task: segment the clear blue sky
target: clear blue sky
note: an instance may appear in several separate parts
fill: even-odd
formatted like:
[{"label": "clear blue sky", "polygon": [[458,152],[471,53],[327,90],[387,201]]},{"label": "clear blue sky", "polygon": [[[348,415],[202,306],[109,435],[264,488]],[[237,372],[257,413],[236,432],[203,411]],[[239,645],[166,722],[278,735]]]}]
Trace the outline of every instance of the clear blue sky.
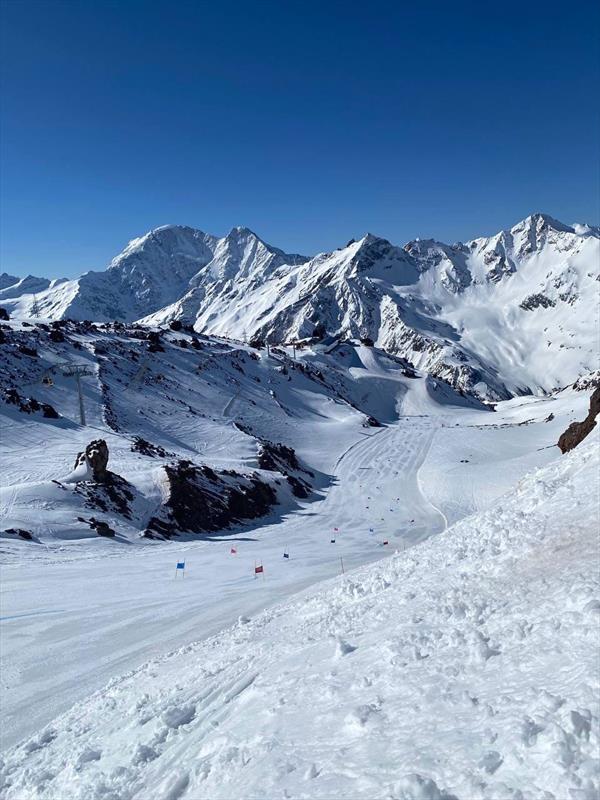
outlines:
[{"label": "clear blue sky", "polygon": [[221,235],[235,225],[247,225],[277,247],[307,253],[334,248],[369,230],[400,244],[417,235],[452,241],[495,232],[534,211],[543,210],[565,221],[599,222],[599,14],[597,2],[348,2],[306,1],[202,2],[2,0],[2,166],[1,223],[2,269],[16,274],[74,275],[91,268],[101,269],[133,237],[164,223],[185,223]]}]

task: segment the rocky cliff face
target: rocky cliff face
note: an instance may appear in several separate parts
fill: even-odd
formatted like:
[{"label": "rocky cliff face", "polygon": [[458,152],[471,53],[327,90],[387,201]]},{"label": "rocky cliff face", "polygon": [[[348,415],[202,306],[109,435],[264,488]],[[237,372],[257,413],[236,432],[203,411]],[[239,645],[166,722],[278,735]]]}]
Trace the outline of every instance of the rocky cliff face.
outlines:
[{"label": "rocky cliff face", "polygon": [[600,388],[596,388],[590,398],[590,407],[587,417],[581,422],[575,422],[571,424],[559,439],[558,446],[563,454],[570,451],[581,443],[586,438],[596,425],[596,418],[600,411]]}]

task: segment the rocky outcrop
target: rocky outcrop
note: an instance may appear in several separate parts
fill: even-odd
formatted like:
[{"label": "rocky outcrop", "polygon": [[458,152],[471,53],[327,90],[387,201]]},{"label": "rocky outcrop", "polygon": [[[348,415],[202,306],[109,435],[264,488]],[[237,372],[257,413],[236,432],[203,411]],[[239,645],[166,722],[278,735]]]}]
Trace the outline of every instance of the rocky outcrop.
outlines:
[{"label": "rocky outcrop", "polygon": [[76,469],[85,463],[89,469],[95,482],[105,482],[109,474],[107,468],[109,456],[109,451],[105,440],[99,439],[91,442],[87,445],[86,449],[77,455],[74,467]]},{"label": "rocky outcrop", "polygon": [[590,407],[586,419],[581,422],[573,422],[560,437],[558,441],[558,446],[563,454],[573,449],[578,445],[586,438],[596,425],[596,417],[600,412],[600,386],[594,390],[590,400]]},{"label": "rocky outcrop", "polygon": [[207,466],[198,466],[187,460],[181,460],[164,467],[167,486],[167,498],[153,518],[149,521],[144,536],[148,538],[170,538],[180,533],[209,533],[227,529],[233,524],[265,515],[277,501],[275,490],[271,485],[261,480],[257,474],[245,475],[229,470],[217,472]]},{"label": "rocky outcrop", "polygon": [[116,534],[115,530],[110,527],[107,523],[101,520],[97,520],[94,516],[87,519],[78,516],[78,521],[82,522],[88,525],[100,536],[108,538],[114,538]]},{"label": "rocky outcrop", "polygon": [[[131,505],[135,497],[135,488],[120,475],[108,470],[109,450],[105,440],[99,439],[91,442],[87,445],[86,449],[78,454],[74,466],[75,471],[84,464],[87,468],[87,477],[83,477],[77,481],[75,491],[84,498],[84,503],[87,508],[120,515],[128,519],[132,519],[132,512]],[[102,533],[98,532],[102,535],[112,535],[106,532]]]},{"label": "rocky outcrop", "polygon": [[146,456],[165,458],[174,457],[175,454],[166,450],[161,446],[152,443],[140,436],[135,436],[131,445],[131,451],[139,453]]},{"label": "rocky outcrop", "polygon": [[13,388],[5,390],[2,395],[5,403],[15,405],[19,411],[28,414],[41,412],[45,418],[58,419],[59,415],[52,405],[37,400],[37,399],[30,397],[29,398],[23,397]]},{"label": "rocky outcrop", "polygon": [[15,536],[28,541],[37,541],[31,532],[25,529],[17,528],[10,528],[2,531],[2,533],[11,536]]},{"label": "rocky outcrop", "polygon": [[577,391],[587,391],[600,386],[600,370],[596,370],[578,378],[571,387]]},{"label": "rocky outcrop", "polygon": [[300,464],[294,449],[288,446],[278,443],[277,444],[261,439],[258,451],[258,464],[261,469],[278,472],[284,475],[295,496],[301,498],[306,498],[310,495],[311,487],[305,476],[314,477],[313,473],[303,468]]},{"label": "rocky outcrop", "polygon": [[520,308],[527,311],[530,311],[540,307],[543,308],[555,307],[556,303],[545,295],[541,293],[536,293],[528,296],[520,303]]}]

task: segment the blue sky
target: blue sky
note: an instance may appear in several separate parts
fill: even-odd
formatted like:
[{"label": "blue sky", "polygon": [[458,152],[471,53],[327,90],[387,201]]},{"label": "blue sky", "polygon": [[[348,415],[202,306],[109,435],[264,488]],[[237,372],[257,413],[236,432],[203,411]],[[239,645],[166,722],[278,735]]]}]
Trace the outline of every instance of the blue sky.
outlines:
[{"label": "blue sky", "polygon": [[246,225],[280,248],[306,253],[331,249],[369,230],[399,243],[420,235],[452,241],[495,232],[534,211],[545,211],[563,220],[599,223],[598,3],[370,2],[202,2],[2,0],[1,269],[16,274],[74,275],[92,268],[101,269],[133,237],[164,223],[183,223],[222,235],[235,225]]}]

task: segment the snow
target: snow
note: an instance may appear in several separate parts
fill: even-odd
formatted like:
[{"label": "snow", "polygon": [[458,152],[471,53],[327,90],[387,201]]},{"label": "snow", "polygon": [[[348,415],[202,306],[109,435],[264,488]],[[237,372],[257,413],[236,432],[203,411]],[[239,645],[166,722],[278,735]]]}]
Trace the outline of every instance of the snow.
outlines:
[{"label": "snow", "polygon": [[272,247],[247,228],[239,227],[220,238],[186,226],[166,225],[132,241],[104,272],[89,272],[77,280],[54,283],[31,277],[0,290],[0,302],[16,319],[31,318],[35,290],[40,317],[134,321],[157,326],[176,319],[193,324],[200,332],[243,339],[258,336],[277,343],[310,336],[319,322],[331,336],[370,336],[381,348],[410,360],[414,365],[490,402],[526,392],[543,394],[565,386],[600,366],[596,345],[600,334],[597,297],[600,256],[600,229],[582,224],[568,225],[538,212],[496,235],[450,245],[431,240],[413,240],[402,248],[369,234],[343,248],[308,259]]},{"label": "snow", "polygon": [[[308,260],[273,248],[243,227],[220,239],[182,226],[166,225],[132,241],[106,272],[38,287],[36,302],[47,318],[68,316],[145,318],[146,327],[67,323],[59,329],[14,320],[2,327],[0,387],[54,406],[59,418],[24,410],[0,390],[1,706],[0,795],[8,800],[147,800],[257,798],[392,798],[396,800],[593,800],[600,790],[598,750],[598,431],[566,457],[554,445],[569,423],[586,416],[597,360],[594,295],[599,231],[534,215],[507,232],[451,247],[427,239],[401,249],[370,234],[341,250]],[[228,473],[231,484],[251,476],[274,489],[278,501],[265,516],[216,531],[180,530],[170,542],[141,537],[167,498],[167,465],[183,460]],[[89,467],[73,467],[76,455],[98,437],[109,443],[109,469],[121,476],[131,497],[125,508],[95,503]],[[312,493],[299,500],[279,470],[259,467],[264,441],[292,446]],[[6,306],[19,317],[30,313],[33,295],[13,290],[16,280],[6,275]],[[88,426],[81,426],[75,381],[55,366],[85,364],[81,383]],[[178,317],[221,336],[154,328],[154,324]],[[267,334],[280,345],[268,352],[228,338]],[[310,334],[319,321],[330,334],[294,350],[283,341]],[[85,521],[93,513],[117,533],[106,539]],[[34,541],[18,539],[9,528],[30,530]],[[492,412],[480,400],[507,396]],[[520,307],[524,298],[538,295],[549,301]],[[149,453],[136,449],[137,436],[151,444]]]},{"label": "snow", "polygon": [[[308,561],[306,550],[287,564],[265,556],[266,579],[238,578],[247,591],[246,614],[228,628],[167,653],[157,653],[144,664],[111,682],[4,753],[3,794],[8,800],[35,798],[212,798],[428,798],[593,800],[599,787],[597,649],[598,614],[597,533],[599,489],[598,436],[594,435],[574,452],[530,474],[486,510],[405,551],[310,588],[257,614],[284,572]],[[174,602],[199,624],[202,616],[188,609],[190,586],[197,592],[214,570],[201,568],[178,583],[166,576]],[[158,584],[158,575],[145,572],[147,582]]]}]

